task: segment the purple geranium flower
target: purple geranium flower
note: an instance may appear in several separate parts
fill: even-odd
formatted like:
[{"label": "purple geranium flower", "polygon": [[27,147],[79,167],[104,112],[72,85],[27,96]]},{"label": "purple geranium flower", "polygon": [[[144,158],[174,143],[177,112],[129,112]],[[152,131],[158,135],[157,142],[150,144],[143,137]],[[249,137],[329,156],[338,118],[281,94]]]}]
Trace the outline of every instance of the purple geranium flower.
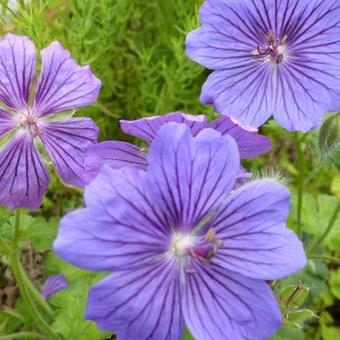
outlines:
[{"label": "purple geranium flower", "polygon": [[52,275],[47,278],[43,286],[42,290],[42,294],[45,299],[47,299],[61,290],[68,288],[68,283],[64,275],[62,274],[55,274],[57,275]]},{"label": "purple geranium flower", "polygon": [[38,80],[35,95],[30,102],[31,91],[35,76],[36,56],[36,49],[32,41],[25,37],[8,34],[0,41],[0,99],[5,106],[0,111],[0,136],[10,133],[11,137],[9,141],[0,152],[0,204],[6,205],[12,209],[20,207],[35,209],[40,207],[43,195],[47,188],[49,181],[48,171],[38,151],[37,142],[42,142],[59,175],[64,182],[76,186],[84,185],[84,170],[83,163],[84,153],[88,145],[96,141],[98,129],[94,122],[88,118],[70,118],[57,120],[57,113],[66,111],[90,104],[96,100],[101,83],[92,73],[89,66],[81,67],[71,58],[70,54],[56,41],[41,51],[42,70]]},{"label": "purple geranium flower", "polygon": [[148,166],[146,171],[131,167],[116,169],[104,166],[99,174],[85,190],[86,207],[66,215],[62,220],[58,236],[54,243],[54,250],[65,260],[79,267],[92,270],[116,272],[91,288],[87,305],[86,318],[95,321],[102,330],[115,331],[120,339],[180,339],[185,323],[196,339],[263,339],[272,335],[281,324],[280,312],[274,295],[266,280],[279,279],[297,271],[305,265],[306,259],[301,243],[292,231],[284,226],[289,210],[289,190],[273,180],[259,180],[232,191],[240,166],[238,149],[234,140],[211,129],[203,129],[195,138],[186,124],[168,123],[161,128],[148,153]]},{"label": "purple geranium flower", "polygon": [[[128,134],[142,139],[150,144],[154,141],[160,128],[167,123],[172,122],[185,123],[190,129],[192,134],[195,136],[203,129],[209,127],[219,132],[223,135],[228,135],[234,138],[238,146],[241,158],[243,159],[256,157],[271,150],[271,143],[269,138],[256,134],[257,130],[253,131],[247,131],[237,124],[232,122],[228,117],[221,117],[209,123],[205,115],[194,115],[178,112],[174,112],[161,116],[153,116],[132,121],[120,120],[122,130]],[[86,169],[89,176],[89,181],[93,179],[99,171],[103,164],[109,165],[113,168],[120,168],[124,166],[132,166],[145,169],[147,165],[145,153],[139,148],[129,143],[113,141],[108,141],[89,146],[85,159]],[[245,170],[241,167],[241,176],[248,176]]]},{"label": "purple geranium flower", "polygon": [[216,111],[233,117],[245,125],[258,126],[273,116],[278,123],[289,130],[300,130],[305,131],[318,127],[325,112],[338,110],[340,106],[340,5],[338,1],[330,0],[261,0],[206,0],[200,10],[200,18],[202,26],[189,34],[186,43],[186,51],[190,58],[208,68],[214,70],[202,88],[201,101],[205,104],[214,104]]}]

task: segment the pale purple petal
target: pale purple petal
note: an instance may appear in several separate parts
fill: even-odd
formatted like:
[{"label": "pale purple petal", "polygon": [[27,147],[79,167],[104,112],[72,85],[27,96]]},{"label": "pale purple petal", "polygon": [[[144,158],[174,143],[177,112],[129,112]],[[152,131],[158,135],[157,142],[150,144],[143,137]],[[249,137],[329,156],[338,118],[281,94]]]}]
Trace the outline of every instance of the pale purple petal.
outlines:
[{"label": "pale purple petal", "polygon": [[120,339],[148,339],[152,340],[167,339],[180,340],[182,336],[184,324],[181,312],[178,269],[176,263],[170,260],[162,259],[155,264],[131,271],[125,271],[113,274],[97,284],[90,289],[86,313],[86,319],[95,321],[100,329],[106,331],[114,331]]},{"label": "pale purple petal", "polygon": [[198,224],[214,206],[224,199],[235,183],[240,166],[239,155],[235,141],[229,136],[222,138],[219,133],[211,129],[204,129],[194,138],[189,128],[185,124],[169,123],[161,128],[157,138],[151,146],[148,155],[150,186],[154,192],[163,208],[171,217],[173,223],[183,228],[191,228]]},{"label": "pale purple petal", "polygon": [[98,174],[102,166],[105,164],[112,168],[133,167],[142,169],[146,169],[147,165],[146,159],[144,154],[142,150],[136,146],[132,144],[126,142],[114,141],[107,141],[100,143],[90,145],[87,149],[85,157],[85,167],[89,182]]},{"label": "pale purple petal", "polygon": [[229,117],[220,117],[209,124],[208,127],[214,129],[218,131],[223,135],[228,135],[234,138],[237,144],[240,154],[241,159],[244,158],[254,158],[271,150],[271,143],[270,139],[264,136],[259,135],[254,132],[248,131],[231,121]]},{"label": "pale purple petal", "polygon": [[4,135],[11,130],[15,128],[18,124],[13,115],[1,109],[0,110],[0,137]]},{"label": "pale purple petal", "polygon": [[[289,61],[280,68],[272,76],[274,84],[273,89],[279,95],[275,99],[272,113],[276,121],[282,126],[291,131],[300,130],[306,132],[319,126],[322,120],[323,114],[333,108],[335,94],[333,84],[339,82],[340,86],[340,71],[325,70],[323,62],[315,61],[317,62],[309,61],[306,66],[306,61],[301,58],[299,62],[291,62]],[[337,100],[340,102],[340,96]]]},{"label": "pale purple petal", "polygon": [[263,63],[259,65],[249,64],[251,65],[243,65],[228,69],[215,71],[210,74],[202,89],[201,100],[203,104],[214,104],[216,111],[223,114],[232,116],[244,124],[252,126],[260,126],[273,114],[274,96],[274,88],[271,81],[271,69],[269,63]]},{"label": "pale purple petal", "polygon": [[59,274],[55,275],[52,275],[47,278],[43,286],[42,291],[42,296],[46,299],[60,291],[60,290],[68,288],[68,283],[63,274]]},{"label": "pale purple petal", "polygon": [[133,136],[138,137],[150,143],[156,138],[158,132],[163,125],[170,122],[184,123],[190,128],[193,135],[195,135],[204,128],[206,127],[206,115],[195,115],[187,114],[179,112],[173,112],[175,113],[170,113],[163,116],[155,116],[139,119],[134,121],[120,120],[122,130],[126,133]]},{"label": "pale purple petal", "polygon": [[79,66],[71,56],[69,52],[63,48],[59,42],[55,41],[46,48],[41,51],[42,65],[42,70],[38,81],[38,85],[34,103],[35,110],[37,115],[42,116],[49,114],[70,110],[89,105],[95,102],[101,85],[100,80],[93,75],[89,66]]},{"label": "pale purple petal", "polygon": [[[340,96],[340,38],[340,6],[337,1],[331,0],[320,1],[316,0],[303,1],[293,0],[272,1],[218,0],[209,0],[204,2],[200,12],[202,26],[189,34],[186,43],[187,54],[195,61],[213,70],[202,89],[201,100],[203,104],[213,104],[217,112],[234,117],[243,124],[254,126],[262,125],[271,115],[281,125],[290,130],[298,130],[307,131],[320,125],[321,119],[325,112],[339,110]],[[272,50],[267,48],[271,45],[276,45]]]},{"label": "pale purple petal", "polygon": [[203,26],[189,33],[186,40],[186,53],[192,59],[210,69],[224,69],[228,67],[242,64],[249,61],[249,52],[253,50],[261,41],[261,35],[265,34],[261,28],[253,27],[250,17],[239,20],[242,13],[239,9],[244,1],[227,1],[216,0],[214,1],[205,1],[200,10],[200,18]]},{"label": "pale purple petal", "polygon": [[230,339],[269,339],[280,326],[282,322],[279,308],[274,295],[269,285],[264,281],[256,280],[245,277],[236,273],[230,272],[215,265],[195,265],[195,274],[187,275],[182,300],[182,309],[184,316],[185,322],[191,333],[197,340]]},{"label": "pale purple petal", "polygon": [[169,236],[165,223],[161,214],[157,212],[157,207],[150,196],[144,172],[135,168],[112,169],[105,165],[98,176],[85,189],[86,208],[78,210],[67,215],[62,219],[58,236],[54,243],[54,249],[59,256],[73,264],[86,269],[113,271],[119,269],[139,266],[146,263],[154,262],[158,255],[167,249]]},{"label": "pale purple petal", "polygon": [[85,152],[89,146],[97,141],[98,128],[91,118],[70,118],[60,121],[46,121],[39,123],[41,130],[40,137],[52,161],[56,167],[57,172],[61,178],[65,183],[80,187],[84,186],[87,181],[87,176],[84,163]]},{"label": "pale purple petal", "polygon": [[47,188],[49,181],[47,169],[42,160],[33,142],[31,135],[23,131],[18,131],[14,137],[10,141],[0,152],[0,204],[5,205],[11,209],[21,208],[38,209],[41,205],[43,195]]},{"label": "pale purple petal", "polygon": [[307,263],[302,244],[295,234],[284,225],[289,211],[289,199],[290,195],[288,189],[272,180],[260,180],[241,187],[231,194],[216,216],[209,223],[207,228],[214,228],[217,234],[216,238],[221,239],[223,244],[212,261],[227,269],[252,278],[267,280],[279,279],[289,275],[303,268]]},{"label": "pale purple petal", "polygon": [[36,55],[36,49],[31,40],[27,37],[8,34],[0,41],[0,100],[13,109],[21,110],[26,108],[28,101],[33,79],[35,75]]}]

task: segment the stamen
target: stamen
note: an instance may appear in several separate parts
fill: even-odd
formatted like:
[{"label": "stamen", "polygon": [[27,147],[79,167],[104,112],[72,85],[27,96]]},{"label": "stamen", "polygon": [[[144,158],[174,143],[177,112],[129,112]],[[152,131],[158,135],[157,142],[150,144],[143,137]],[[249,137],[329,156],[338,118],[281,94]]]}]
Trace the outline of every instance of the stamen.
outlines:
[{"label": "stamen", "polygon": [[257,60],[261,62],[270,61],[276,64],[280,64],[284,59],[284,53],[285,49],[284,46],[287,41],[287,34],[282,39],[278,39],[273,31],[271,29],[265,38],[265,45],[266,46],[262,47],[258,45],[255,50],[251,51],[251,55],[257,57],[262,56]]},{"label": "stamen", "polygon": [[206,234],[205,236],[205,240],[208,242],[212,242],[210,241],[214,240],[215,236],[216,236],[216,232],[214,228],[210,228]]}]

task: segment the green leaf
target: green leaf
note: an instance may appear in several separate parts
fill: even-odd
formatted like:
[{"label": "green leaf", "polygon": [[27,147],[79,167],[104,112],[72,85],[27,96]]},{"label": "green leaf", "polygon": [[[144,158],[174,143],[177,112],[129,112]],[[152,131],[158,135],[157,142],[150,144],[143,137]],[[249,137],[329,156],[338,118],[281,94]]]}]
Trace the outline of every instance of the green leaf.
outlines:
[{"label": "green leaf", "polygon": [[102,332],[97,328],[95,323],[85,320],[84,316],[87,298],[89,288],[96,282],[97,278],[92,275],[76,281],[70,284],[70,287],[61,291],[51,298],[51,303],[55,305],[58,312],[53,325],[53,329],[63,335],[64,339],[90,340],[103,340],[108,338],[110,334]]},{"label": "green leaf", "polygon": [[331,315],[327,312],[323,312],[320,316],[320,320],[319,322],[321,331],[322,339],[325,340],[330,340],[339,339],[340,337],[340,328],[336,327],[333,327],[334,321]]},{"label": "green leaf", "polygon": [[340,111],[338,113],[325,120],[320,130],[319,139],[319,146],[322,157],[325,162],[329,162],[334,164],[340,168]]},{"label": "green leaf", "polygon": [[34,223],[31,224],[29,228],[23,236],[23,237],[27,237],[27,236],[31,238],[33,247],[35,251],[39,252],[43,252],[51,249],[53,240],[55,239],[57,233],[57,229],[59,222],[58,218],[53,218],[49,220],[40,217],[34,219]]},{"label": "green leaf", "polygon": [[[325,194],[321,194],[314,196],[306,192],[305,191],[304,196],[302,211],[303,219],[303,230],[304,232],[314,236],[319,236],[324,232],[328,225],[330,217],[333,213],[338,203],[338,199],[337,197]],[[337,220],[331,232],[327,237],[324,244],[331,250],[338,250],[340,245],[336,249],[332,249],[339,244],[335,243],[334,242],[333,238],[339,239],[340,229],[340,224]],[[290,224],[294,224],[291,220],[296,217],[297,197],[296,192],[293,192],[292,197],[291,213]],[[340,215],[338,218],[340,219]]]},{"label": "green leaf", "polygon": [[291,321],[298,323],[302,323],[309,320],[317,317],[313,312],[313,311],[306,309],[302,309],[300,310],[292,311],[288,313],[288,320]]},{"label": "green leaf", "polygon": [[290,339],[295,340],[304,340],[305,338],[305,336],[303,330],[299,328],[293,328],[286,325],[285,325],[278,331],[276,335],[271,338],[273,340],[286,340]]}]

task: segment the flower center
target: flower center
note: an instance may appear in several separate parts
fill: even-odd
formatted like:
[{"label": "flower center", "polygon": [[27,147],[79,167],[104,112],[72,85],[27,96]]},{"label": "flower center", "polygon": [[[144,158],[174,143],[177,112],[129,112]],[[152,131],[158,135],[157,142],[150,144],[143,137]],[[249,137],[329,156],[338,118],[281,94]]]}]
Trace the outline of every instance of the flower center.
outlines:
[{"label": "flower center", "polygon": [[169,250],[174,255],[183,263],[185,264],[185,273],[194,273],[195,271],[192,267],[192,261],[198,261],[204,264],[210,264],[211,259],[222,245],[222,241],[216,238],[216,234],[215,230],[211,227],[202,239],[197,238],[189,234],[174,234]]},{"label": "flower center", "polygon": [[172,243],[171,244],[170,249],[173,254],[178,257],[182,257],[188,255],[189,252],[191,247],[193,247],[194,243],[194,237],[190,235],[178,234],[174,234]]},{"label": "flower center", "polygon": [[266,61],[270,61],[276,64],[280,64],[284,59],[286,52],[285,44],[287,40],[287,36],[285,36],[281,39],[278,39],[273,31],[270,31],[265,38],[265,44],[262,46],[257,46],[257,48],[251,52],[252,55],[259,57],[258,60],[262,62]]},{"label": "flower center", "polygon": [[34,138],[40,134],[38,122],[37,116],[36,118],[32,113],[29,112],[25,114],[21,114],[20,119],[19,117],[20,122],[20,126],[29,132],[32,136]]}]

